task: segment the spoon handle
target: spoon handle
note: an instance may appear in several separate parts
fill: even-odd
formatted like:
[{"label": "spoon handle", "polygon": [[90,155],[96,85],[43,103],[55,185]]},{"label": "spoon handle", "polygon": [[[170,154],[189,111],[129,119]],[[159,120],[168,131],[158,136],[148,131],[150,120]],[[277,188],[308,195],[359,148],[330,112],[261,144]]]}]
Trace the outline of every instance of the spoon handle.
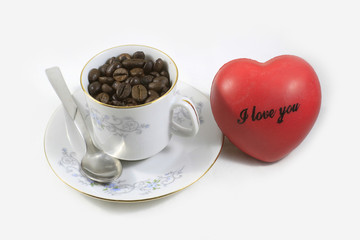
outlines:
[{"label": "spoon handle", "polygon": [[74,100],[73,99],[71,94],[68,88],[60,70],[58,67],[54,67],[50,68],[45,70],[45,71],[50,82],[53,88],[57,94],[71,118],[72,118],[74,121],[77,110],[77,106]]},{"label": "spoon handle", "polygon": [[88,147],[92,144],[92,140],[90,136],[84,120],[81,115],[80,111],[78,111],[78,107],[71,94],[68,88],[60,70],[59,67],[53,67],[45,70],[45,71],[50,82],[55,91],[63,104],[66,111],[70,116],[73,120],[78,129],[83,137],[86,143],[87,147]]}]

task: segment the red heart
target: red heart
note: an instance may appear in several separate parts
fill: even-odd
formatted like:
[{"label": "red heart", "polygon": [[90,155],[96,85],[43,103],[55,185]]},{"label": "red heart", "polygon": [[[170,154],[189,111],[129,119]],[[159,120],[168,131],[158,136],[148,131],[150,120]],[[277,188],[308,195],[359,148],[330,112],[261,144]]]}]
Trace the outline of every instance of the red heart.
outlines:
[{"label": "red heart", "polygon": [[210,95],[212,111],[218,125],[224,134],[236,146],[244,152],[253,157],[266,162],[274,162],[284,157],[300,144],[309,132],[317,119],[321,103],[321,90],[317,75],[311,66],[304,60],[296,56],[285,55],[274,58],[262,64],[250,59],[236,59],[225,64],[218,72],[213,81]]}]

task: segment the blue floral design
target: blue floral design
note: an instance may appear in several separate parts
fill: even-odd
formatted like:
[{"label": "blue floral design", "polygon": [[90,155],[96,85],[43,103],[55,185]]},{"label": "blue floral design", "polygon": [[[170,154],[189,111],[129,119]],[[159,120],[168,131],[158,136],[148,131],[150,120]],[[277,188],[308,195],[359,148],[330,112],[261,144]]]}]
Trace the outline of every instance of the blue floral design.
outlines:
[{"label": "blue floral design", "polygon": [[81,174],[79,170],[80,166],[79,162],[76,158],[76,152],[69,152],[66,148],[62,148],[62,156],[59,161],[59,165],[63,167],[67,173],[73,177],[77,178],[80,183],[86,186],[89,186],[104,193],[111,195],[119,195],[128,193],[136,191],[140,194],[145,195],[157,190],[164,188],[168,185],[174,183],[178,179],[182,177],[184,166],[180,169],[175,171],[171,171],[162,175],[152,179],[148,179],[130,184],[126,183],[126,180],[117,180],[112,182],[108,184],[101,184],[93,181],[85,177]]},{"label": "blue floral design", "polygon": [[90,109],[89,112],[90,117],[93,119],[94,124],[98,130],[106,130],[114,135],[125,137],[129,134],[133,133],[137,134],[141,134],[143,130],[149,128],[150,126],[149,124],[139,123],[132,118],[130,117],[119,118],[115,116],[102,115],[100,112],[95,109]]}]

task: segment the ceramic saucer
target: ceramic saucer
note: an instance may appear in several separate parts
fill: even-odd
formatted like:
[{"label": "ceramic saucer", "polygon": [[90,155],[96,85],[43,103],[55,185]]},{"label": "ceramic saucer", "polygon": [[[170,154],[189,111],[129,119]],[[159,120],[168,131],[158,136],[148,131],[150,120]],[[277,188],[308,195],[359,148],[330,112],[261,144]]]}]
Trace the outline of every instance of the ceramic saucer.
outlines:
[{"label": "ceramic saucer", "polygon": [[[123,167],[123,172],[120,178],[108,184],[100,184],[92,181],[82,176],[79,171],[79,162],[85,151],[84,145],[79,137],[71,136],[63,106],[59,106],[50,119],[45,133],[44,144],[46,158],[52,170],[62,181],[79,192],[99,199],[123,202],[135,202],[155,199],[175,193],[188,187],[197,181],[206,174],[216,161],[222,148],[224,138],[213,117],[211,110],[209,99],[196,89],[184,83],[179,83],[177,93],[191,99],[195,105],[199,114],[200,122],[200,130],[195,137],[189,138],[173,136],[168,146],[154,157],[138,161],[122,161]],[[174,120],[184,125],[188,124],[188,118],[185,111],[178,109],[174,113]],[[80,89],[73,94],[76,101],[81,105],[86,116],[86,108],[83,94]]]}]

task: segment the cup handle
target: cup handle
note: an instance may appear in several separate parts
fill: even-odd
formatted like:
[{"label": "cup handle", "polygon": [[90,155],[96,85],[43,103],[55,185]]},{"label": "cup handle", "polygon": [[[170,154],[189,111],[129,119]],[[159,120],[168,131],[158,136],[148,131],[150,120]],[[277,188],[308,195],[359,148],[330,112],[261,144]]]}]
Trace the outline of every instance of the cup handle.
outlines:
[{"label": "cup handle", "polygon": [[[199,115],[194,105],[191,100],[187,98],[182,96],[178,96],[171,108],[171,131],[173,134],[185,137],[190,137],[194,136],[198,133],[200,125],[199,116],[198,118]],[[174,109],[178,107],[180,107],[185,110],[190,118],[191,124],[191,128],[189,128],[182,126],[178,123],[174,121],[173,117]]]}]

